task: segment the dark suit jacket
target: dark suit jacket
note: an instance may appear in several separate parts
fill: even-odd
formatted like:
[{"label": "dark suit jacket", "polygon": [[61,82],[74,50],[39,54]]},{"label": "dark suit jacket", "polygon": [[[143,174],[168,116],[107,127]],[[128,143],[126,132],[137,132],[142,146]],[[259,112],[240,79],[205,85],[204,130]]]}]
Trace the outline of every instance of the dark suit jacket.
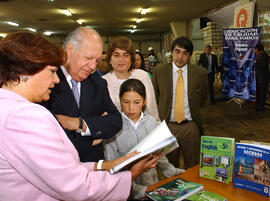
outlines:
[{"label": "dark suit jacket", "polygon": [[[209,63],[208,64],[208,59],[206,54],[204,52],[202,55],[201,53],[198,63],[198,65],[200,65],[206,69],[206,71],[207,71]],[[217,71],[218,67],[217,56],[213,54],[211,54],[212,56],[212,73],[215,73]]]},{"label": "dark suit jacket", "polygon": [[[200,130],[201,134],[203,133],[202,119],[200,109],[205,104],[208,95],[207,78],[205,70],[202,68],[188,63],[188,96],[189,106],[191,114],[192,119],[196,122]],[[171,113],[172,106],[173,90],[172,69],[173,67],[171,62],[167,64],[163,64],[155,67],[153,74],[152,81],[155,92],[158,108],[160,119],[163,120],[169,121]]]},{"label": "dark suit jacket", "polygon": [[267,54],[268,53],[263,52],[261,55],[257,56],[255,66],[256,77],[256,81],[259,83],[264,83],[269,81],[269,58]]},{"label": "dark suit jacket", "polygon": [[[82,136],[74,131],[72,131],[65,129],[65,132],[76,148],[79,154],[81,162],[96,161],[104,158],[103,148],[102,143],[96,146],[92,146],[93,139],[107,139],[112,137],[122,128],[122,120],[121,115],[110,99],[107,87],[107,82],[96,73],[92,74],[85,80],[81,82],[80,107],[79,109],[70,87],[60,67],[57,73],[61,82],[56,85],[51,94],[51,97],[49,101],[43,104],[46,107],[54,114],[60,114],[75,117],[82,117],[90,130],[92,136]],[[110,115],[101,116],[105,111]]]}]

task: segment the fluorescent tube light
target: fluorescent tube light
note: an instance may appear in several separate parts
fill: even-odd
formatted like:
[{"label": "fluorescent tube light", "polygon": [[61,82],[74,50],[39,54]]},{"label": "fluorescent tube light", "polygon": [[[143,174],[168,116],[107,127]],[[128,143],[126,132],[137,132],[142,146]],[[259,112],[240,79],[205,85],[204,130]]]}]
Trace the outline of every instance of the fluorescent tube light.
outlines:
[{"label": "fluorescent tube light", "polygon": [[145,15],[147,13],[148,9],[146,8],[142,8],[141,13],[143,15]]},{"label": "fluorescent tube light", "polygon": [[61,12],[66,15],[68,16],[72,16],[72,13],[66,9],[62,9]]},{"label": "fluorescent tube light", "polygon": [[45,35],[49,36],[53,33],[49,31],[45,31],[44,34]]},{"label": "fluorescent tube light", "polygon": [[0,37],[6,37],[7,34],[5,33],[0,33]]},{"label": "fluorescent tube light", "polygon": [[81,25],[83,22],[81,19],[76,20],[77,23]]},{"label": "fluorescent tube light", "polygon": [[8,21],[7,24],[14,26],[19,26],[19,24],[14,22]]},{"label": "fluorescent tube light", "polygon": [[33,28],[27,28],[29,31],[36,32],[37,30]]}]

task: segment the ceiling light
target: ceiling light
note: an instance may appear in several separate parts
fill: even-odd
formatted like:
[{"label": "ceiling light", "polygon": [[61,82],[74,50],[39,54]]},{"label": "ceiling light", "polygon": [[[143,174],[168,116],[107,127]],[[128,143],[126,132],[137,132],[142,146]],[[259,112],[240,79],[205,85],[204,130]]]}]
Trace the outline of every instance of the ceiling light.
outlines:
[{"label": "ceiling light", "polygon": [[143,15],[147,13],[148,9],[146,8],[142,8],[141,13]]},{"label": "ceiling light", "polygon": [[47,0],[50,2],[54,2],[54,0]]},{"label": "ceiling light", "polygon": [[133,29],[136,29],[137,27],[137,25],[133,25]]},{"label": "ceiling light", "polygon": [[141,19],[139,17],[136,21],[136,23],[140,23],[141,21]]},{"label": "ceiling light", "polygon": [[37,30],[33,28],[25,28],[28,30],[34,32],[38,31]]},{"label": "ceiling light", "polygon": [[7,24],[14,26],[19,26],[19,24],[14,22],[8,21]]},{"label": "ceiling light", "polygon": [[77,22],[77,23],[81,25],[83,22],[83,20],[79,19],[75,21]]},{"label": "ceiling light", "polygon": [[44,34],[45,35],[49,36],[53,33],[49,31],[45,31]]},{"label": "ceiling light", "polygon": [[68,16],[72,16],[72,13],[66,9],[61,9],[61,12],[66,15]]},{"label": "ceiling light", "polygon": [[0,37],[6,37],[7,34],[5,33],[0,33]]}]

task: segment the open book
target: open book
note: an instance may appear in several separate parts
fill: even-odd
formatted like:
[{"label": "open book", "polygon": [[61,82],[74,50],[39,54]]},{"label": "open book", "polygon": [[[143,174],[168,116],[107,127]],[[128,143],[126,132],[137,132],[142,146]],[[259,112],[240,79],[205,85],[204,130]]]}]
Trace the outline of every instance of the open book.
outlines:
[{"label": "open book", "polygon": [[127,153],[130,153],[135,150],[139,153],[134,156],[129,158],[125,161],[121,163],[110,169],[110,173],[112,174],[117,172],[126,166],[134,161],[139,159],[151,153],[161,153],[164,155],[172,151],[178,147],[179,146],[176,139],[172,134],[168,128],[165,121],[164,121],[159,125],[148,135],[140,142],[133,148]]}]

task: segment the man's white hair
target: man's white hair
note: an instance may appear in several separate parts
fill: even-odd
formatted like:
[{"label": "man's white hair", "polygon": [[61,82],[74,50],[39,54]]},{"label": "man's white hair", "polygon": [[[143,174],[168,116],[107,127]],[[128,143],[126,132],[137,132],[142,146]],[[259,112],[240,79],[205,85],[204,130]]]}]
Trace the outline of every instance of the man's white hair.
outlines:
[{"label": "man's white hair", "polygon": [[79,27],[77,28],[71,32],[70,32],[66,38],[64,43],[63,44],[63,49],[66,49],[67,44],[70,43],[75,51],[76,50],[80,47],[80,46],[82,42],[83,42],[85,38],[84,39],[84,34],[90,33],[99,37],[101,41],[102,41],[101,37],[97,31],[91,28],[87,27]]}]

